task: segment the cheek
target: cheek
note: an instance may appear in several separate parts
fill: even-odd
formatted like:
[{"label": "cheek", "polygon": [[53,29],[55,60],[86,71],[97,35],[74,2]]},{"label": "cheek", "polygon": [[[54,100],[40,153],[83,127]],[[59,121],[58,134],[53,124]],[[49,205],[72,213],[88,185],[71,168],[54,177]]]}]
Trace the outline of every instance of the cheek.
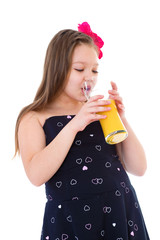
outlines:
[{"label": "cheek", "polygon": [[76,86],[76,85],[75,81],[69,81],[66,88],[68,89],[66,90],[71,90],[75,88]]},{"label": "cheek", "polygon": [[72,88],[76,88],[80,86],[81,84],[82,78],[78,76],[76,75],[78,74],[73,74],[70,76],[67,86],[68,84],[68,87]]},{"label": "cheek", "polygon": [[71,81],[71,78],[70,81],[68,81],[67,85],[65,89],[65,90],[69,95],[74,93],[77,86],[76,81]]}]

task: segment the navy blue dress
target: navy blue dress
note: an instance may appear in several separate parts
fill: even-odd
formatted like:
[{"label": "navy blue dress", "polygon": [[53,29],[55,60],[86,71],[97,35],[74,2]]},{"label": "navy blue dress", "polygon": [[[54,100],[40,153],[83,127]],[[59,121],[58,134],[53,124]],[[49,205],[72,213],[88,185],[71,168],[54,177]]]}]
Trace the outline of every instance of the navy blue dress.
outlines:
[{"label": "navy blue dress", "polygon": [[[116,150],[115,145],[109,145],[105,142],[102,130],[99,121],[89,124],[83,132],[78,132],[68,153],[62,165],[53,177],[45,184],[47,200],[45,210],[41,240],[129,240],[148,240],[149,238],[141,211],[134,188],[131,184],[127,174],[119,160]],[[55,116],[47,119],[43,127],[46,137],[46,146],[50,143],[62,129],[74,116]],[[61,149],[63,150],[63,145]]]}]

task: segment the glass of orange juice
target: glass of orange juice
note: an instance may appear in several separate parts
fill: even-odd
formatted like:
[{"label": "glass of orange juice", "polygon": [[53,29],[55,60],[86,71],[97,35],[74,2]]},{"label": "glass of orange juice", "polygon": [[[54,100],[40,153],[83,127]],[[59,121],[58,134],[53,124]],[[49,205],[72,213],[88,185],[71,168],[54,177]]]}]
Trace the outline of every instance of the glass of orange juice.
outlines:
[{"label": "glass of orange juice", "polygon": [[[116,105],[114,100],[110,99],[108,100],[112,103],[110,105],[106,105],[111,107],[111,110],[109,111],[104,112],[100,112],[97,114],[102,114],[108,116],[104,119],[100,119],[100,123],[104,134],[105,139],[108,144],[116,144],[121,142],[127,138],[128,134],[128,133],[118,113]],[[88,100],[91,94],[92,88],[91,82],[89,83],[86,81],[84,84],[84,86],[83,90],[87,100]]]},{"label": "glass of orange juice", "polygon": [[128,134],[128,133],[118,113],[116,105],[114,100],[113,99],[109,99],[109,100],[111,103],[111,104],[107,106],[110,106],[111,108],[111,110],[106,112],[101,112],[97,114],[102,114],[108,116],[104,119],[100,119],[100,123],[104,134],[105,139],[108,144],[116,144],[121,142],[127,138]]}]

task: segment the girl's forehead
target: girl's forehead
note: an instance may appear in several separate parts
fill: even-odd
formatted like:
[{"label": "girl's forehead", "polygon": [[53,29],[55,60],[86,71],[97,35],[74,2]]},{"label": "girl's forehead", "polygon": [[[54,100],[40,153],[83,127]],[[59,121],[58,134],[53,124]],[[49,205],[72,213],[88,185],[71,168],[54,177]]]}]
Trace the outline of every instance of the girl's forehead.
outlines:
[{"label": "girl's forehead", "polygon": [[92,46],[85,44],[81,44],[83,45],[78,45],[75,49],[73,53],[72,59],[72,63],[80,63],[85,64],[83,63],[90,62],[94,64],[92,65],[98,65],[98,55],[96,49]]}]

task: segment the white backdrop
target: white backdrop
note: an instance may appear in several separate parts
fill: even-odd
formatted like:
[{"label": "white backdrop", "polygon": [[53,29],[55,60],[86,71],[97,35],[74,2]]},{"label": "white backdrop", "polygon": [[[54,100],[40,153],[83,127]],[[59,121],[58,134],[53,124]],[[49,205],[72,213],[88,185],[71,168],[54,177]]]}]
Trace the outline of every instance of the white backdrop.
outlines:
[{"label": "white backdrop", "polygon": [[159,239],[159,232],[160,196],[159,192],[160,172],[159,136],[160,132],[159,127],[160,118],[159,109],[160,53],[160,8],[158,0],[133,0],[87,1],[63,0],[59,1],[49,0],[31,0],[25,1],[19,0],[6,0],[0,2],[0,64],[1,92],[0,96],[1,116],[0,120],[1,136],[0,184],[1,194],[0,201],[1,239],[11,240],[9,239],[18,240],[39,239],[41,230],[45,201],[44,186],[37,188],[30,183],[25,174],[21,161],[18,157],[12,161],[14,150],[14,129],[17,116],[21,108],[32,101],[42,78],[43,66],[45,54],[48,44],[55,33],[60,30],[66,28],[77,29],[77,24],[85,21],[89,22],[93,30],[104,39],[105,45],[103,49],[104,56],[101,61],[100,75],[99,79],[105,83],[107,92],[110,80],[114,80],[118,86],[126,107],[126,115],[129,121],[143,145],[146,152],[148,163],[148,169],[144,177],[138,177],[130,176],[137,193],[151,239],[155,240]]}]

